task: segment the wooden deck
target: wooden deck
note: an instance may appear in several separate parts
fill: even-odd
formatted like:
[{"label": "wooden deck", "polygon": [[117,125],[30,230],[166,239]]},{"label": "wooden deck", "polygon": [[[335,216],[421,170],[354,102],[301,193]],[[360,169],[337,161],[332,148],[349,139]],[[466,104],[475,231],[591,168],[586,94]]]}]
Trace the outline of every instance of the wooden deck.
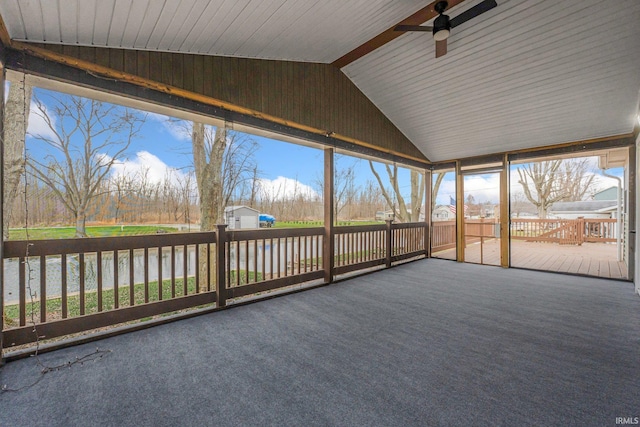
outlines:
[{"label": "wooden deck", "polygon": [[[585,243],[581,245],[561,245],[552,243],[530,242],[511,240],[511,266],[515,267],[557,272],[589,275],[598,277],[620,279],[628,279],[626,263],[617,261],[617,252],[615,244],[598,243]],[[499,265],[499,245],[497,239],[489,239],[482,247],[482,261],[479,243],[468,245],[465,252],[465,258],[468,262],[492,265]],[[434,253],[433,256],[438,258],[455,259],[455,248]]]}]

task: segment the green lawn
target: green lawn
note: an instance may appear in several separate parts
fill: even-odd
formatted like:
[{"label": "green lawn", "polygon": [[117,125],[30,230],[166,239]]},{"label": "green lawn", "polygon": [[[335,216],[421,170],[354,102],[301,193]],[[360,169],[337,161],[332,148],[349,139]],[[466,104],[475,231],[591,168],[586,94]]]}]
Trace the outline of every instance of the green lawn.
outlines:
[{"label": "green lawn", "polygon": [[[174,227],[146,225],[131,225],[119,226],[90,226],[85,229],[89,237],[106,237],[125,236],[155,234],[159,232],[166,233],[179,232],[178,228]],[[28,231],[23,228],[15,228],[9,230],[9,240],[28,240],[61,239],[74,238],[75,234],[75,227],[42,227],[40,228],[29,228]],[[323,221],[278,221],[273,228],[298,228],[323,227]],[[375,221],[338,221],[337,226],[364,225],[380,224],[383,222]]]},{"label": "green lawn", "polygon": [[[276,221],[274,228],[297,228],[318,227],[322,227],[324,223],[323,221]],[[376,221],[340,221],[335,225],[340,226],[363,225],[384,224],[384,222]]]},{"label": "green lawn", "polygon": [[[178,231],[178,228],[173,227],[142,225],[127,225],[123,226],[90,226],[85,229],[89,237],[102,237],[125,236],[151,234],[155,234],[159,231],[169,233]],[[24,240],[28,240],[60,239],[73,238],[75,235],[75,227],[43,227],[41,228],[29,228],[27,237],[27,230],[20,228],[9,230],[9,240]]]}]

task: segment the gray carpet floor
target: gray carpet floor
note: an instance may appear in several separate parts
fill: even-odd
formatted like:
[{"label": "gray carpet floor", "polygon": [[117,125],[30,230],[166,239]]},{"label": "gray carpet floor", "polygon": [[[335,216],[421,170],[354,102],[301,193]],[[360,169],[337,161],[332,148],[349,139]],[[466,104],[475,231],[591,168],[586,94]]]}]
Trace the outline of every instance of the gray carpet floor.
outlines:
[{"label": "gray carpet floor", "polygon": [[[616,426],[616,417],[640,417],[640,300],[630,283],[456,263],[432,258],[319,288],[40,355],[42,362],[51,365],[67,362],[99,348],[111,351],[103,358],[45,374],[37,384],[16,392],[0,392],[0,426],[247,426],[251,425],[332,426],[501,426]],[[15,388],[37,380],[40,374],[34,358],[7,363],[0,371],[0,383]]]}]

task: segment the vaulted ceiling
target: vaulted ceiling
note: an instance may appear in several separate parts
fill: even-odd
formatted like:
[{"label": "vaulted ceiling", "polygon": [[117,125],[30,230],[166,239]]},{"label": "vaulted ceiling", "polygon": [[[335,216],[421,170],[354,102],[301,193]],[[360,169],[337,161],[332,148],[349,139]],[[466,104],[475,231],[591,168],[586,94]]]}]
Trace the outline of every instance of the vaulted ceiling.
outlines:
[{"label": "vaulted ceiling", "polygon": [[[413,0],[175,0],[0,0],[0,12],[11,38],[20,41],[167,51],[336,64],[387,117],[432,161],[438,161],[631,133],[636,122],[640,87],[640,0],[497,0],[498,7],[452,30],[447,55],[436,59],[433,39],[429,33],[397,33],[375,45],[369,42],[410,17],[414,24],[434,16],[431,3]],[[453,17],[481,1],[477,0],[453,1],[447,13]],[[344,60],[350,52],[359,52]]]}]

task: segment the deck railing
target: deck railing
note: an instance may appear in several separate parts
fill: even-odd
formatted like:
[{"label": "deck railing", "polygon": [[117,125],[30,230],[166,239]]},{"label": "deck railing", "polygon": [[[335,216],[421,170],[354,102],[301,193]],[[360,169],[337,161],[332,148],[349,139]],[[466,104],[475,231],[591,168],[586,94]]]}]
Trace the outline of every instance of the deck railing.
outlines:
[{"label": "deck railing", "polygon": [[511,238],[513,239],[540,242],[547,242],[565,244],[576,244],[580,245],[585,242],[616,242],[616,219],[580,218],[575,219],[511,219]]},{"label": "deck railing", "polygon": [[456,220],[452,221],[432,221],[431,242],[432,251],[435,252],[451,249],[456,247]]},{"label": "deck railing", "polygon": [[331,246],[334,268],[327,274],[328,263],[324,262],[325,229],[321,227],[296,229],[228,230],[223,226],[212,232],[164,234],[127,237],[17,241],[4,241],[4,299],[3,344],[5,348],[147,318],[201,306],[222,307],[235,298],[257,295],[267,291],[316,280],[321,283],[328,277],[378,266],[384,266],[413,257],[425,255],[425,223],[395,224],[388,222],[380,225],[333,227],[335,239]]},{"label": "deck railing", "polygon": [[[589,218],[567,219],[522,219],[516,218],[511,220],[511,238],[517,240],[524,240],[534,242],[545,242],[563,244],[581,244],[585,242],[616,242],[616,219],[599,219]],[[432,251],[436,252],[456,247],[456,221],[433,221],[432,226],[431,239]],[[475,220],[465,219],[465,234],[467,243],[477,241],[483,237],[497,237],[496,220]]]},{"label": "deck railing", "polygon": [[334,274],[338,275],[366,268],[369,268],[385,264],[386,260],[387,249],[386,236],[388,232],[385,224],[377,224],[379,225],[356,226],[342,226],[334,228]]}]

